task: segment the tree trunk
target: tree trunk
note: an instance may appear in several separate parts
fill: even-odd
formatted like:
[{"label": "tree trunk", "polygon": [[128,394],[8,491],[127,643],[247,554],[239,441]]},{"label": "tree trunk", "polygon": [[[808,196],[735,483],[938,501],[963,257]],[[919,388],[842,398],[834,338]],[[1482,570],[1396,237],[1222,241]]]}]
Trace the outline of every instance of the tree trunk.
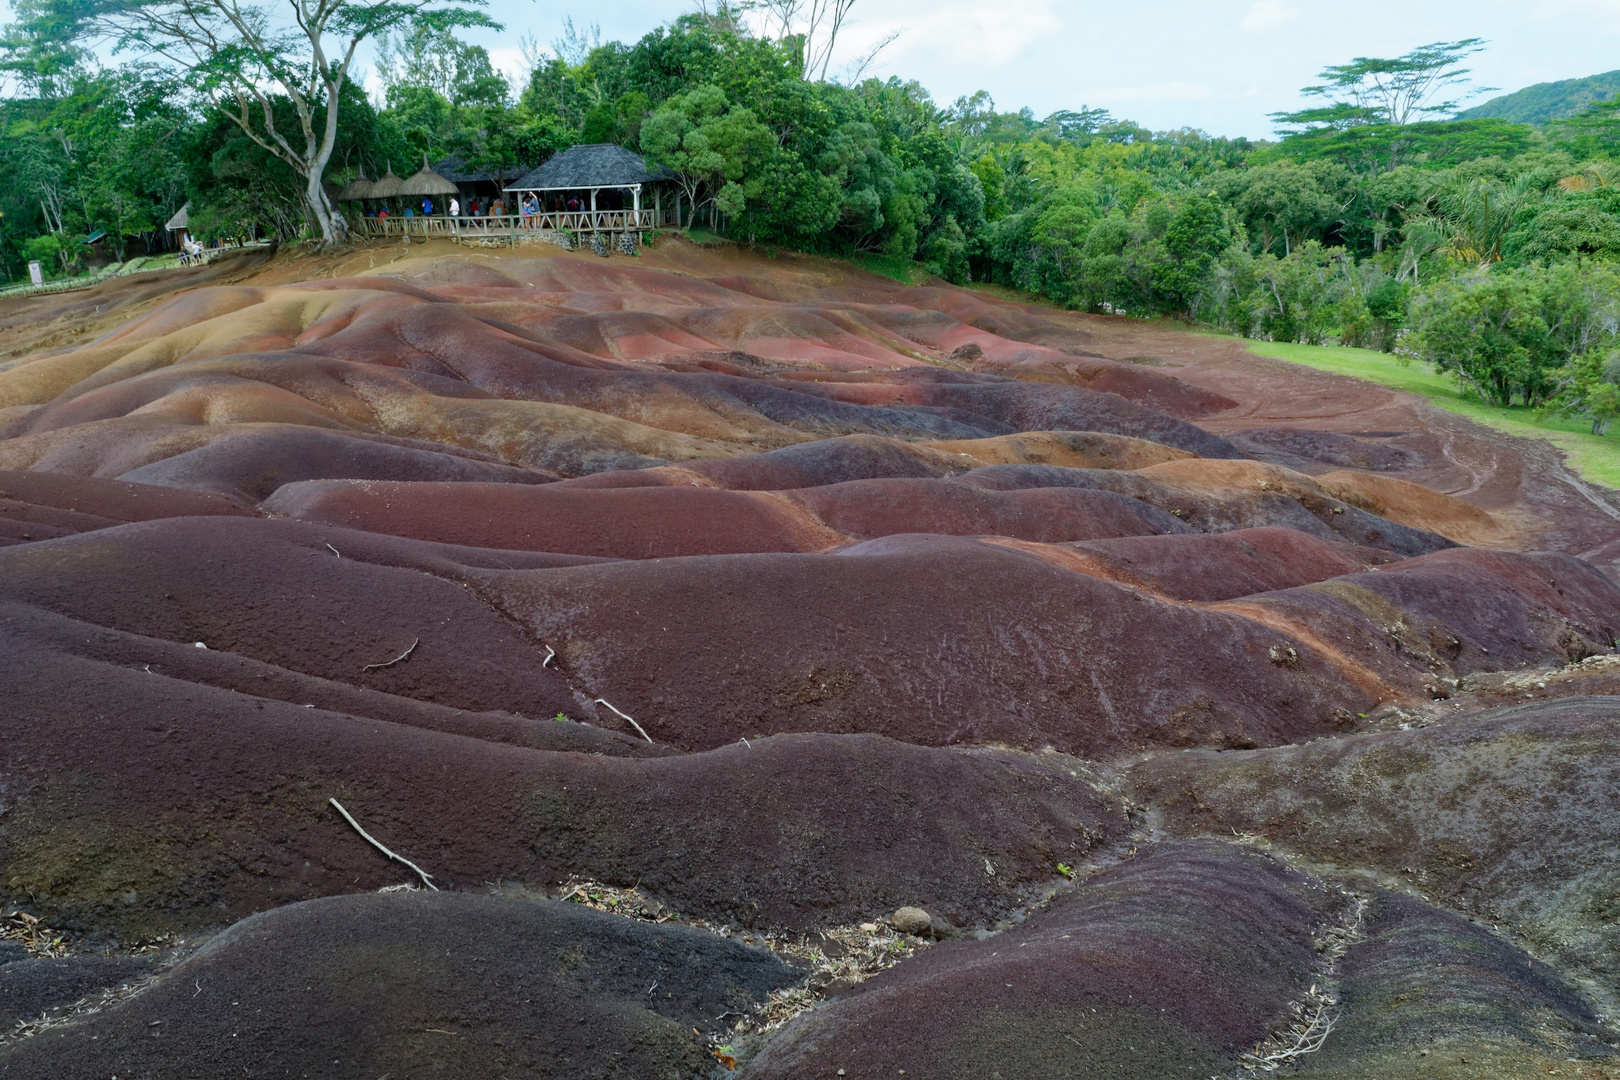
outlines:
[{"label": "tree trunk", "polygon": [[306,202],[321,230],[321,248],[331,248],[343,245],[348,239],[347,221],[329,200],[323,185],[324,173],[335,147],[338,126],[341,80],[341,74],[337,81],[328,81],[326,85],[326,110],[324,130],[317,143],[315,134],[305,121],[306,151],[309,167],[305,197]]},{"label": "tree trunk", "polygon": [[346,219],[331,204],[322,183],[322,170],[312,170],[308,176],[305,197],[306,203],[321,230],[321,247],[328,248],[340,246],[347,241],[348,231]]}]

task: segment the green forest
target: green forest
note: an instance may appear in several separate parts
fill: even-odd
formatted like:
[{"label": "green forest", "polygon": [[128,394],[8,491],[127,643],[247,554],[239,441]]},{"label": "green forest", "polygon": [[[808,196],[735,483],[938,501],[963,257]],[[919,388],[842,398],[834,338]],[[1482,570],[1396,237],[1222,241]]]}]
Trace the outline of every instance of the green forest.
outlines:
[{"label": "green forest", "polygon": [[[375,100],[331,65],[306,84],[259,58],[290,90],[251,101],[218,56],[186,68],[151,50],[110,68],[83,47],[96,4],[24,0],[1,46],[17,92],[0,104],[0,272],[15,280],[35,258],[64,275],[81,272],[96,249],[112,260],[165,245],[163,222],[188,201],[192,231],[203,238],[252,235],[289,243],[334,237],[320,187],[457,153],[473,166],[536,164],[573,143],[617,142],[674,171],[694,197],[696,228],[741,244],[857,258],[873,268],[1010,287],[1077,310],[1180,319],[1267,341],[1356,345],[1432,362],[1492,405],[1524,405],[1584,416],[1598,433],[1620,412],[1620,101],[1596,101],[1574,116],[1537,126],[1456,113],[1477,39],[1426,45],[1398,58],[1356,58],[1324,70],[1305,110],[1275,116],[1277,138],[1259,143],[1186,129],[1156,132],[1083,105],[1044,117],[1002,110],[984,93],[941,105],[914,81],[826,79],[825,48],[803,33],[762,33],[732,9],[685,15],[627,45],[573,27],[548,49],[531,48],[528,81],[513,87],[456,29],[491,24],[475,8],[418,8],[370,27],[379,46]],[[293,134],[286,154],[266,136]]]}]

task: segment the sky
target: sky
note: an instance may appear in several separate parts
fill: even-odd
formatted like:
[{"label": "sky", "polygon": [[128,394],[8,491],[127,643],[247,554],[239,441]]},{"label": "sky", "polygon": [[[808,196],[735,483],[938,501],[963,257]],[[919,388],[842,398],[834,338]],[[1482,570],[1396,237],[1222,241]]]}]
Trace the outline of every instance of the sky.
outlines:
[{"label": "sky", "polygon": [[[1536,83],[1620,69],[1620,0],[1295,0],[944,0],[858,0],[833,69],[861,55],[884,36],[899,30],[899,37],[880,54],[872,73],[919,80],[942,105],[983,88],[1004,112],[1028,106],[1040,117],[1060,109],[1103,108],[1155,130],[1190,126],[1223,136],[1272,137],[1271,113],[1300,107],[1299,87],[1310,84],[1321,68],[1359,56],[1395,56],[1429,42],[1474,37],[1489,39],[1488,49],[1471,60],[1478,84],[1511,91]],[[518,40],[526,35],[546,49],[566,18],[600,25],[603,39],[629,41],[691,9],[693,0],[627,0],[570,7],[566,0],[491,0],[488,11],[506,30],[470,34],[510,76],[527,72]]]}]

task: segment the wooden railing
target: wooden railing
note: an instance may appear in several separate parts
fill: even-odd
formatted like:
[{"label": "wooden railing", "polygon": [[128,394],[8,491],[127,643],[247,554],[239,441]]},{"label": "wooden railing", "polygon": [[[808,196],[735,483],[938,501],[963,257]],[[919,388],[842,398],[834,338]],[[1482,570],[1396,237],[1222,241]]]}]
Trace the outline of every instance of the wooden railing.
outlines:
[{"label": "wooden railing", "polygon": [[543,233],[639,232],[661,227],[669,221],[669,215],[651,207],[637,211],[630,210],[562,212],[546,212],[528,216],[512,215],[475,217],[436,215],[424,217],[391,216],[387,218],[359,217],[351,219],[351,228],[356,234],[373,237],[392,237],[396,236],[483,239],[516,238],[530,232]]}]

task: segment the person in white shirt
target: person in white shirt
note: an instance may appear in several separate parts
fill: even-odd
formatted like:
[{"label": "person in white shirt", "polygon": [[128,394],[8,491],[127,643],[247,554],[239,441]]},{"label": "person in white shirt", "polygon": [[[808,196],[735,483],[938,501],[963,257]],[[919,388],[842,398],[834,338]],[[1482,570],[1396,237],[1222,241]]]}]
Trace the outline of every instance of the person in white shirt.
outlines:
[{"label": "person in white shirt", "polygon": [[460,217],[460,205],[458,199],[451,197],[448,210],[450,217]]}]

